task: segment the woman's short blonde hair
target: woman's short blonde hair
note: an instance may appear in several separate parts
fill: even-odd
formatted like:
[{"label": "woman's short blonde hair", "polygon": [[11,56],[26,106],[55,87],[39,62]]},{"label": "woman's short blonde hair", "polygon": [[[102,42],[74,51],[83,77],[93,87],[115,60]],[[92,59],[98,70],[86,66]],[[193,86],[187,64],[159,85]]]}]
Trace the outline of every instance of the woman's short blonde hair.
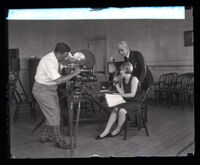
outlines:
[{"label": "woman's short blonde hair", "polygon": [[126,63],[122,63],[120,66],[120,70],[125,70],[125,73],[128,73],[126,74],[130,73],[130,75],[133,71],[133,65],[129,62],[124,62]]}]

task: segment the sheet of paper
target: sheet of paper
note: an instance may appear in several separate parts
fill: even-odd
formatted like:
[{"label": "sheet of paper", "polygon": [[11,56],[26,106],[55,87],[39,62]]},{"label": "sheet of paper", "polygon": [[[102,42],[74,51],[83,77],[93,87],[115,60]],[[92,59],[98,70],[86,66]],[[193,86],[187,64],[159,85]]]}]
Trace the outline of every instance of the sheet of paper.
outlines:
[{"label": "sheet of paper", "polygon": [[105,97],[108,107],[113,107],[120,104],[125,103],[126,103],[126,102],[121,95],[117,94],[105,94]]}]

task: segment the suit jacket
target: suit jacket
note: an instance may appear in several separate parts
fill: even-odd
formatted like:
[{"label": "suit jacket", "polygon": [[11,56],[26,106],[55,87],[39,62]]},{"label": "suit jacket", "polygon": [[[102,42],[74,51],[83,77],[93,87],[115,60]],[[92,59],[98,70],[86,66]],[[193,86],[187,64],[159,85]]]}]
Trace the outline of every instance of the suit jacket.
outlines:
[{"label": "suit jacket", "polygon": [[140,52],[136,51],[132,51],[131,49],[129,56],[129,58],[128,59],[124,59],[125,61],[129,61],[133,66],[133,70],[132,74],[136,76],[139,80],[141,84],[143,90],[145,90],[154,82],[152,74],[147,65],[145,64],[143,56]]}]

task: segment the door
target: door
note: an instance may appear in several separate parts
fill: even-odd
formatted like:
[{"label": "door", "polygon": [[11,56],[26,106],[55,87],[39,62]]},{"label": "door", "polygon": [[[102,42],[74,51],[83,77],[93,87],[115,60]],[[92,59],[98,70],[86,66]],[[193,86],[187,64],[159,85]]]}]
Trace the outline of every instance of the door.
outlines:
[{"label": "door", "polygon": [[106,55],[106,37],[104,36],[97,36],[95,37],[91,37],[87,39],[87,46],[88,50],[89,50],[93,53],[95,57],[95,62],[96,60],[94,67],[95,74],[99,77],[96,78],[101,78],[99,79],[104,80],[106,79],[105,75],[106,77],[106,60],[107,62]]}]

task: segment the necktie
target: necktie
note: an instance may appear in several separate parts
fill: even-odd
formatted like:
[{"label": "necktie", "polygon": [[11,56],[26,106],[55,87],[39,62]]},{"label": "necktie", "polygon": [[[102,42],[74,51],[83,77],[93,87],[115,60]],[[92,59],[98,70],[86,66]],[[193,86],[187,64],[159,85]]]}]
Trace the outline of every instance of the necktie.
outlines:
[{"label": "necktie", "polygon": [[125,56],[124,59],[125,62],[128,62],[129,60],[127,56]]},{"label": "necktie", "polygon": [[62,74],[61,64],[58,62],[58,73]]}]

